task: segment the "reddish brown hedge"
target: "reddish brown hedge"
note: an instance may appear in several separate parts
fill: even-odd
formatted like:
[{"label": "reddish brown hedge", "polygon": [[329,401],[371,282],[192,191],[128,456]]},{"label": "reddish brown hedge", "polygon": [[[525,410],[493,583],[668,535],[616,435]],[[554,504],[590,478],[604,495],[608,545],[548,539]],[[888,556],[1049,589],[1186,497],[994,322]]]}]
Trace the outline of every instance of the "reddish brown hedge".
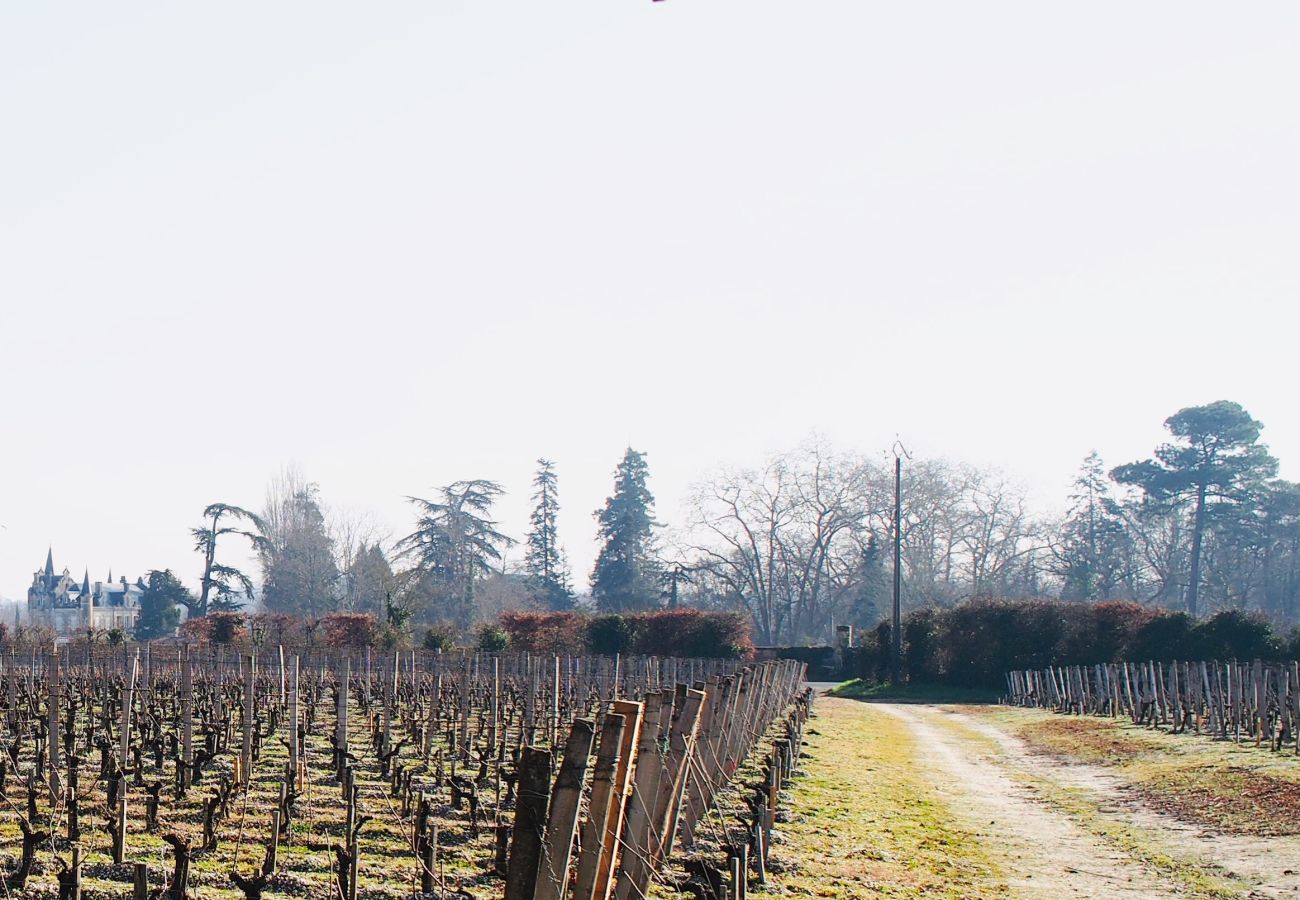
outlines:
[{"label": "reddish brown hedge", "polygon": [[501,627],[510,635],[510,649],[519,651],[541,653],[584,654],[634,653],[638,655],[721,658],[746,658],[752,654],[753,646],[747,621],[741,614],[682,608],[634,614],[589,616],[571,612],[505,613],[500,618]]}]

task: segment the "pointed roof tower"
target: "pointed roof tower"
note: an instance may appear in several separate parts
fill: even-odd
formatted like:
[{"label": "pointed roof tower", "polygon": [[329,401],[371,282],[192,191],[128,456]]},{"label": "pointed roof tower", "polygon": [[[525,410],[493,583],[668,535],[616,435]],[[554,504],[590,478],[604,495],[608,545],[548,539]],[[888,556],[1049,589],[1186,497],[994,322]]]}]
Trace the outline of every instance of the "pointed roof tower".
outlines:
[{"label": "pointed roof tower", "polygon": [[47,560],[45,564],[44,573],[47,576],[52,577],[54,574],[54,567],[52,555],[52,544],[47,553]]},{"label": "pointed roof tower", "polygon": [[83,577],[83,581],[81,589],[81,594],[84,596],[88,596],[90,592],[90,585],[88,575],[88,568],[87,568]]}]

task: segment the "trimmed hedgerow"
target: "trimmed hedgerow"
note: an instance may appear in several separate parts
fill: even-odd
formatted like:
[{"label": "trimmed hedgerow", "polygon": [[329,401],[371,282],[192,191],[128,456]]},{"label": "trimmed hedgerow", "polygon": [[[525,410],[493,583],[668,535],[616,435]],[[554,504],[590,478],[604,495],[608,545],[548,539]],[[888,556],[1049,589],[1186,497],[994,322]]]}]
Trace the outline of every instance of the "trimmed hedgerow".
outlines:
[{"label": "trimmed hedgerow", "polygon": [[624,653],[640,655],[721,658],[747,658],[753,650],[748,623],[741,614],[681,608],[654,612],[589,616],[571,612],[537,613],[507,612],[500,617],[500,625],[510,637],[510,645],[513,650],[541,653],[602,654]]},{"label": "trimmed hedgerow", "polygon": [[[976,600],[943,609],[932,608],[913,611],[903,621],[903,669],[906,680],[974,687],[1000,687],[1007,670],[1149,659],[1241,659],[1294,657],[1300,650],[1300,634],[1283,640],[1264,618],[1236,610],[1223,611],[1199,622],[1182,613],[1148,607],[1126,601],[1080,604],[1045,601]],[[858,676],[871,681],[882,680],[888,672],[891,629],[887,622],[867,633],[857,655]]]}]

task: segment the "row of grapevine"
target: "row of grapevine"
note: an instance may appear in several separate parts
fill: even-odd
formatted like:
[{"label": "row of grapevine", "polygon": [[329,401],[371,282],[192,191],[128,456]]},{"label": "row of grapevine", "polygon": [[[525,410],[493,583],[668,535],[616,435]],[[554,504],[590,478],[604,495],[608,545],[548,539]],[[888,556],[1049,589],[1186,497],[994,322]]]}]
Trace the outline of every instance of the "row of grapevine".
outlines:
[{"label": "row of grapevine", "polygon": [[1214,661],[1127,662],[1013,671],[1007,674],[1007,701],[1013,705],[1051,709],[1064,713],[1130,718],[1136,724],[1162,727],[1176,733],[1187,731],[1209,734],[1236,741],[1249,740],[1277,751],[1289,746],[1300,754],[1300,662],[1270,663],[1260,662]]},{"label": "row of grapevine", "polygon": [[[700,881],[715,897],[738,896],[751,878],[763,878],[775,804],[794,767],[809,702],[801,664],[686,659],[361,652],[239,655],[221,647],[146,646],[128,649],[37,653],[0,660],[0,848],[0,884],[8,896],[216,898],[291,895],[340,899],[503,895],[508,900],[641,898],[654,880],[670,878],[673,851],[725,846],[725,859],[694,862],[695,872],[724,872],[727,888]],[[696,841],[701,828],[713,829],[723,791],[751,793],[753,816],[720,843]],[[746,784],[740,775],[747,758],[762,783]]]}]

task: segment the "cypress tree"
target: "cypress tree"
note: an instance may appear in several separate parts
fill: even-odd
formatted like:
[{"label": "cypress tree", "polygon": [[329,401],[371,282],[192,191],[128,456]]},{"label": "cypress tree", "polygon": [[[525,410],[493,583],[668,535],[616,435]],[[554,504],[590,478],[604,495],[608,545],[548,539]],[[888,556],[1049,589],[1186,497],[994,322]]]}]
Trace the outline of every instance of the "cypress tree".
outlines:
[{"label": "cypress tree", "polygon": [[659,567],[655,559],[653,531],[657,524],[653,518],[654,498],[648,488],[648,467],[644,455],[629,447],[615,471],[614,491],[603,508],[595,513],[601,546],[591,577],[592,596],[601,611],[614,612],[643,610],[657,606],[660,593]]},{"label": "cypress tree", "polygon": [[558,503],[558,485],[553,462],[544,458],[538,460],[538,468],[533,481],[533,510],[531,515],[525,559],[529,590],[535,601],[547,609],[562,610],[573,608],[573,598],[568,567],[558,543],[557,525]]}]

